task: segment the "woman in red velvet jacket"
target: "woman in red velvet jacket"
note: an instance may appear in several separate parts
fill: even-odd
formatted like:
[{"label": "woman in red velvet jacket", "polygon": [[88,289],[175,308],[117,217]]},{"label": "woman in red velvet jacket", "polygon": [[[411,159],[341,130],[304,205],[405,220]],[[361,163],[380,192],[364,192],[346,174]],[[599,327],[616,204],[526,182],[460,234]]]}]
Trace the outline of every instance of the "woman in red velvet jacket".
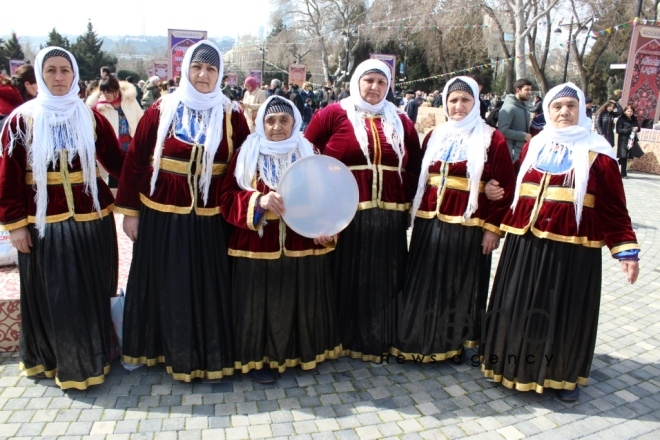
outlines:
[{"label": "woman in red velvet jacket", "polygon": [[232,346],[231,285],[227,248],[228,230],[221,214],[220,200],[222,184],[230,161],[249,133],[243,113],[221,93],[222,59],[216,45],[206,40],[189,47],[183,61],[180,87],[157,102],[146,111],[131,142],[117,193],[117,210],[124,214],[124,230],[135,243],[126,294],[123,337],[123,359],[125,363],[153,365],[163,363],[174,379],[189,382],[195,378],[219,379],[234,372],[234,362]]},{"label": "woman in red velvet jacket", "polygon": [[18,250],[21,291],[21,331],[20,338],[21,368],[30,376],[54,377],[59,387],[83,389],[102,382],[109,370],[111,320],[109,299],[117,293],[118,252],[111,191],[99,176],[97,160],[114,176],[119,177],[124,158],[111,126],[103,116],[87,108],[78,97],[78,66],[72,54],[58,47],[49,47],[40,51],[35,62],[38,97],[19,107],[10,115],[2,132],[2,153],[0,159],[0,228],[10,231],[12,243]]},{"label": "woman in red velvet jacket", "polygon": [[613,257],[619,260],[629,283],[635,283],[639,272],[639,249],[626,206],[624,190],[613,150],[606,139],[590,131],[591,125],[585,110],[584,93],[570,82],[551,89],[543,103],[547,122],[545,128],[524,147],[512,205],[499,228],[508,233],[495,278],[486,320],[486,338],[480,349],[482,356],[482,370],[486,376],[509,388],[542,393],[546,387],[558,390],[559,398],[566,401],[578,400],[579,386],[587,384],[596,341],[602,277],[601,247],[607,244]]},{"label": "woman in red velvet jacket", "polygon": [[256,130],[246,141],[231,165],[222,189],[222,211],[227,220],[235,227],[229,243],[229,255],[234,256],[233,281],[233,310],[236,368],[245,373],[249,371],[254,381],[261,383],[274,383],[276,372],[300,365],[303,370],[313,369],[320,361],[337,358],[340,352],[336,323],[335,294],[327,255],[334,249],[334,239],[327,237],[312,239],[301,236],[289,228],[281,217],[284,211],[282,198],[277,190],[280,179],[291,164],[297,160],[315,154],[312,145],[301,136],[302,117],[293,102],[277,96],[270,96],[261,107],[255,120]]},{"label": "woman in red velvet jacket", "polygon": [[387,354],[394,335],[397,297],[403,286],[407,257],[407,230],[409,223],[409,207],[415,193],[420,166],[421,154],[418,134],[409,118],[385,99],[391,83],[389,67],[379,60],[367,60],[358,66],[352,77],[350,97],[331,105],[314,115],[304,135],[324,154],[335,157],[349,167],[357,181],[360,201],[357,214],[349,226],[343,232],[333,256],[334,279],[338,297],[339,332],[344,354],[367,361],[379,362]]},{"label": "woman in red velvet jacket", "polygon": [[[499,226],[512,201],[515,176],[506,140],[500,132],[489,126],[480,118],[479,89],[476,81],[467,77],[456,77],[447,83],[443,92],[444,108],[448,121],[431,132],[424,141],[424,158],[412,211],[414,222],[406,280],[404,285],[402,306],[399,311],[397,339],[391,351],[394,355],[410,360],[435,363],[461,354],[463,347],[476,347],[481,339],[481,316],[486,307],[491,267],[491,254],[499,245],[500,237],[504,235]],[[507,196],[491,203],[484,193],[485,182],[491,179],[497,180]]]}]

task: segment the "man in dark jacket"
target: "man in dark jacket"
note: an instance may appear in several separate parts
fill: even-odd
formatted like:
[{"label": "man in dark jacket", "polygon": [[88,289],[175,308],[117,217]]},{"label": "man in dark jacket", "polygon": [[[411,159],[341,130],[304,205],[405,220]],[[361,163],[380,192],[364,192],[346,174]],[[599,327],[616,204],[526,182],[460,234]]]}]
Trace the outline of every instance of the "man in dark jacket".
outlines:
[{"label": "man in dark jacket", "polygon": [[291,91],[289,95],[288,99],[293,102],[296,107],[299,111],[302,116],[304,112],[304,104],[305,102],[302,97],[299,88],[299,84],[291,84]]},{"label": "man in dark jacket", "polygon": [[405,107],[405,111],[412,122],[416,123],[417,116],[418,114],[419,104],[415,98],[415,91],[409,90],[405,92],[407,102]]},{"label": "man in dark jacket", "polygon": [[529,133],[530,121],[530,114],[525,103],[531,98],[531,82],[526,79],[519,79],[514,84],[515,95],[507,95],[498,116],[498,129],[504,136],[507,141],[513,160],[517,160],[520,156],[524,144],[532,138]]},{"label": "man in dark jacket", "polygon": [[270,88],[268,91],[268,96],[270,96],[274,95],[283,97],[288,99],[288,98],[281,88],[281,81],[277,79],[273,79],[270,84]]}]

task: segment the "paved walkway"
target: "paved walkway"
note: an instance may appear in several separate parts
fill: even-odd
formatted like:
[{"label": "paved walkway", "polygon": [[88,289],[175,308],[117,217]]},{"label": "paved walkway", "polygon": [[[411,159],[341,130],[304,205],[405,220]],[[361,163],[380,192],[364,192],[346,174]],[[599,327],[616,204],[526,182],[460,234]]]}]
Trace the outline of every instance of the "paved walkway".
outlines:
[{"label": "paved walkway", "polygon": [[578,404],[561,403],[550,390],[543,394],[514,392],[484,379],[477,367],[449,362],[432,365],[398,364],[392,357],[389,364],[379,365],[344,359],[322,363],[316,372],[287,371],[274,386],[257,385],[240,375],[220,381],[204,381],[188,384],[175,382],[160,368],[142,368],[130,373],[115,364],[105,383],[85,391],[62,392],[51,380],[33,380],[19,375],[17,354],[0,356],[0,437],[131,439],[234,439],[274,437],[307,439],[450,438],[516,439],[526,437],[557,439],[584,438],[621,440],[627,438],[660,439],[660,259],[660,236],[656,237],[660,221],[660,176],[633,173],[625,183],[629,207],[642,249],[641,275],[635,287],[626,284],[617,263],[603,250],[603,291],[598,341],[589,386],[583,388]]}]

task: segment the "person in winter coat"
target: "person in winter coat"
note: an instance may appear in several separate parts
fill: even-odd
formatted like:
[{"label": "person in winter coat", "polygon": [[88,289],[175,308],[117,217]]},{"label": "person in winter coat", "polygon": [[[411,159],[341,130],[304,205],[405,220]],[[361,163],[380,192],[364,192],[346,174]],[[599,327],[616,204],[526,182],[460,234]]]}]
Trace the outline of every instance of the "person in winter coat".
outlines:
[{"label": "person in winter coat", "polygon": [[160,79],[156,76],[152,76],[145,84],[143,91],[143,97],[141,103],[143,109],[147,109],[156,101],[161,97],[161,93],[159,87]]},{"label": "person in winter coat", "polygon": [[514,84],[515,95],[507,95],[498,116],[498,129],[503,134],[506,139],[514,161],[519,158],[524,144],[532,138],[529,133],[530,119],[530,114],[525,104],[531,98],[531,82],[526,79],[519,79]]},{"label": "person in winter coat", "polygon": [[[113,76],[109,76],[99,82],[99,87],[86,99],[86,104],[91,108],[97,111],[109,121],[117,137],[121,150],[127,152],[131,141],[135,133],[138,123],[143,115],[143,111],[137,100],[137,91],[133,84],[123,81],[119,81]],[[108,184],[110,188],[117,188],[118,184],[118,179],[108,175]]]},{"label": "person in winter coat", "polygon": [[632,133],[636,134],[639,130],[639,125],[636,117],[635,116],[635,108],[631,105],[627,105],[622,114],[616,122],[616,133],[618,134],[617,147],[617,156],[620,166],[622,178],[627,178],[627,167],[628,157],[631,156],[632,151],[628,149],[628,144]]},{"label": "person in winter coat", "polygon": [[618,103],[613,100],[610,100],[601,106],[596,114],[596,120],[595,124],[597,133],[605,137],[612,146],[614,146],[614,132],[615,124],[614,119],[622,115],[623,111],[619,103]]},{"label": "person in winter coat", "polygon": [[24,102],[20,92],[12,83],[10,79],[0,75],[0,129],[2,126],[2,121],[16,108]]}]

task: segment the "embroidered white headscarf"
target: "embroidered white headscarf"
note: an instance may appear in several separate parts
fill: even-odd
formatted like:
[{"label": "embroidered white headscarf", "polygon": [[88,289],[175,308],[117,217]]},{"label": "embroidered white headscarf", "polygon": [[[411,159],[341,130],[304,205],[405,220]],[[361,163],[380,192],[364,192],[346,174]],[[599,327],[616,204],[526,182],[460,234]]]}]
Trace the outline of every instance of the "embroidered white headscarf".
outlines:
[{"label": "embroidered white headscarf", "polygon": [[[47,175],[49,166],[58,164],[61,149],[67,149],[69,166],[75,157],[79,157],[85,186],[85,192],[92,197],[94,208],[101,217],[101,210],[97,193],[96,160],[96,149],[91,111],[78,96],[79,88],[79,69],[74,56],[69,52],[59,47],[47,47],[38,52],[35,61],[35,75],[39,91],[36,98],[25,103],[13,111],[6,119],[3,130],[8,130],[9,137],[8,152],[12,153],[17,140],[27,148],[27,161],[32,170],[34,180],[36,187],[36,216],[35,225],[39,232],[40,237],[44,237],[48,199],[47,188]],[[69,91],[63,96],[56,96],[51,93],[43,78],[43,62],[52,56],[62,56],[70,61],[74,75]],[[9,123],[15,116],[25,122],[25,132],[18,123],[16,132],[9,130]]]},{"label": "embroidered white headscarf", "polygon": [[[259,178],[272,190],[276,190],[280,179],[289,166],[296,160],[314,154],[313,146],[303,136],[301,131],[302,119],[300,112],[292,102],[279,96],[271,96],[259,108],[255,121],[255,132],[248,137],[239,151],[235,171],[235,176],[238,184],[242,189],[252,191],[252,181],[259,170]],[[288,139],[280,141],[271,141],[266,138],[264,119],[266,110],[272,100],[278,100],[292,108],[294,116],[294,124],[291,135]]]},{"label": "embroidered white headscarf", "polygon": [[[579,227],[589,176],[589,151],[605,155],[615,160],[614,150],[604,137],[591,132],[591,123],[586,114],[585,97],[583,92],[574,84],[569,82],[557,86],[549,91],[543,103],[543,109],[546,116],[546,124],[543,130],[530,141],[527,153],[519,171],[517,179],[514,199],[512,205],[514,211],[519,198],[523,178],[526,173],[538,163],[540,158],[556,144],[560,144],[567,148],[571,165],[568,173],[572,173],[574,184],[574,200],[576,223]],[[550,105],[558,93],[567,87],[576,91],[579,103],[578,124],[570,127],[558,128],[552,122],[549,111]],[[561,160],[560,156],[557,160]]]},{"label": "embroidered white headscarf", "polygon": [[[177,110],[179,104],[183,104],[182,126],[185,131],[191,126],[191,118],[198,117],[199,129],[196,138],[200,138],[203,133],[205,136],[203,161],[199,185],[205,206],[208,199],[208,192],[212,177],[213,160],[223,136],[224,118],[225,111],[239,111],[238,105],[233,103],[221,92],[221,80],[223,76],[223,66],[222,55],[217,47],[211,41],[203,40],[188,48],[183,59],[180,84],[176,91],[165,96],[160,102],[160,116],[156,144],[154,151],[153,170],[151,181],[151,195],[154,192],[161,161],[163,145],[177,116]],[[219,59],[219,74],[214,90],[208,93],[202,93],[197,91],[189,79],[189,70],[193,53],[202,45],[207,45],[217,52]]]},{"label": "embroidered white headscarf", "polygon": [[381,118],[382,127],[387,141],[393,148],[399,160],[399,175],[405,153],[404,136],[404,127],[399,115],[401,112],[390,102],[384,97],[378,104],[372,105],[363,100],[360,93],[359,79],[367,72],[376,70],[387,78],[387,88],[391,88],[391,72],[389,67],[380,60],[370,59],[358,65],[350,81],[350,96],[340,102],[341,107],[347,112],[347,116],[353,127],[355,135],[369,166],[371,166],[368,147],[369,141],[365,126],[364,119],[366,115],[382,113]]},{"label": "embroidered white headscarf", "polygon": [[[467,173],[469,192],[468,204],[463,215],[464,221],[468,221],[478,207],[479,186],[492,136],[493,131],[480,117],[479,89],[477,83],[469,77],[462,76],[453,78],[447,82],[443,90],[444,111],[448,121],[436,128],[429,139],[423,160],[416,194],[413,202],[412,217],[414,219],[425,191],[430,166],[443,158],[449,153],[448,163],[460,162],[467,156]],[[458,122],[449,118],[448,103],[451,86],[457,81],[461,81],[470,87],[474,101],[473,107],[466,117]]]}]

